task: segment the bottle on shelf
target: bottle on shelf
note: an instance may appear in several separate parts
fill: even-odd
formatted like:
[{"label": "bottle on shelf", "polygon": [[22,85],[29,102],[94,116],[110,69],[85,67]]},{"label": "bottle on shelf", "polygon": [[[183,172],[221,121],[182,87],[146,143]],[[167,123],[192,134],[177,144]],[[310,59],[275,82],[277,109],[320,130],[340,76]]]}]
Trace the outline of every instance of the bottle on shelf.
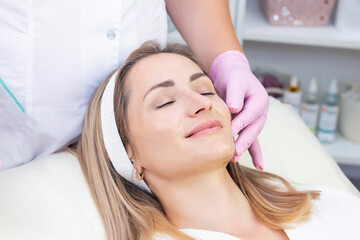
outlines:
[{"label": "bottle on shelf", "polygon": [[302,94],[300,90],[300,83],[297,77],[298,76],[292,76],[286,90],[284,91],[283,100],[284,103],[292,105],[295,109],[297,113],[300,113],[300,109]]},{"label": "bottle on shelf", "polygon": [[319,105],[318,88],[317,79],[313,77],[310,81],[308,88],[304,95],[304,100],[301,107],[301,116],[305,123],[315,135],[316,131],[318,119],[320,104]]},{"label": "bottle on shelf", "polygon": [[318,129],[317,136],[319,140],[323,143],[331,143],[335,140],[336,134],[338,117],[339,113],[339,97],[337,83],[337,79],[332,79],[331,83],[324,97],[321,105],[321,109]]}]

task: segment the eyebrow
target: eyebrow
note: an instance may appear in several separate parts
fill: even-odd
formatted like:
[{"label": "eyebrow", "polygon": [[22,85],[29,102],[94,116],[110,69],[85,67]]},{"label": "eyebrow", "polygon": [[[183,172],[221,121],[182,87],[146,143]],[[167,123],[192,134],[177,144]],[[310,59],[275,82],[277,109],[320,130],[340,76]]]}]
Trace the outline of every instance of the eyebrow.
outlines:
[{"label": "eyebrow", "polygon": [[[147,95],[152,91],[158,88],[163,87],[170,87],[175,85],[175,82],[171,79],[169,79],[167,80],[155,85],[148,90],[144,96],[143,101]],[[191,82],[195,80],[201,78],[199,77],[205,76],[209,78],[210,78],[209,75],[203,72],[199,72],[191,75],[189,79],[189,82]]]}]

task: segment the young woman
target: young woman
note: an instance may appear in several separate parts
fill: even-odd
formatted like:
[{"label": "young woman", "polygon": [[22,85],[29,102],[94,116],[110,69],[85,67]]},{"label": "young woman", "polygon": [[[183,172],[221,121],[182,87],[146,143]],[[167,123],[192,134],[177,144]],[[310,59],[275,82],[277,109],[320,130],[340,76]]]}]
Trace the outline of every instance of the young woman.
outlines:
[{"label": "young woman", "polygon": [[227,239],[232,240],[279,239],[336,239],[339,235],[343,240],[352,235],[360,237],[360,233],[356,226],[360,224],[360,199],[342,191],[329,188],[300,187],[296,188],[280,176],[247,168],[230,161],[234,155],[234,141],[231,129],[231,114],[225,102],[218,96],[210,78],[205,72],[203,67],[186,47],[174,44],[162,48],[158,43],[148,41],[130,55],[123,66],[103,81],[93,96],[87,109],[82,134],[75,150],[71,148],[67,149],[77,156],[104,224],[108,239]]}]

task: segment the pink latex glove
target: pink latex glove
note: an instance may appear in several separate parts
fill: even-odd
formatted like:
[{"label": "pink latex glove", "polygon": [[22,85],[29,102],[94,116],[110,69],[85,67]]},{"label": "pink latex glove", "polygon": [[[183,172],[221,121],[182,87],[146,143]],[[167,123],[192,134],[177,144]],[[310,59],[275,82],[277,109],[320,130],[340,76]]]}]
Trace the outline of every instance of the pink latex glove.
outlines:
[{"label": "pink latex glove", "polygon": [[235,143],[235,153],[232,162],[237,162],[240,155],[248,149],[255,167],[260,170],[263,170],[262,154],[259,142],[257,137],[263,128],[267,115],[269,104],[269,97],[265,89],[257,78],[252,73],[246,56],[241,51],[230,50],[220,55],[215,59],[210,68],[210,76],[219,95],[226,103],[232,114],[232,126],[233,136],[239,135]]}]

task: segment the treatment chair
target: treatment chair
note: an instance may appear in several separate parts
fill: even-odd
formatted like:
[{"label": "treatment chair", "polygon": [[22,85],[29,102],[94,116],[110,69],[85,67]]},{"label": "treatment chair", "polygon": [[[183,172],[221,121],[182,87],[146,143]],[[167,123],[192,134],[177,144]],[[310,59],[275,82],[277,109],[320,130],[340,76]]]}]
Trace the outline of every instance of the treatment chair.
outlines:
[{"label": "treatment chair", "polygon": [[[97,210],[76,157],[65,151],[44,156],[40,156],[34,160],[21,166],[0,172],[0,239],[8,240],[17,239],[34,239],[39,240],[62,239],[106,239],[105,233],[100,216]],[[270,96],[270,105],[267,120],[259,138],[263,154],[264,171],[272,172],[281,176],[292,182],[315,185],[321,185],[341,189],[355,195],[360,196],[358,191],[347,178],[334,160],[326,151],[314,135],[308,129],[300,117],[290,105],[286,105]],[[247,151],[240,157],[239,164],[254,168],[250,156]]]}]

